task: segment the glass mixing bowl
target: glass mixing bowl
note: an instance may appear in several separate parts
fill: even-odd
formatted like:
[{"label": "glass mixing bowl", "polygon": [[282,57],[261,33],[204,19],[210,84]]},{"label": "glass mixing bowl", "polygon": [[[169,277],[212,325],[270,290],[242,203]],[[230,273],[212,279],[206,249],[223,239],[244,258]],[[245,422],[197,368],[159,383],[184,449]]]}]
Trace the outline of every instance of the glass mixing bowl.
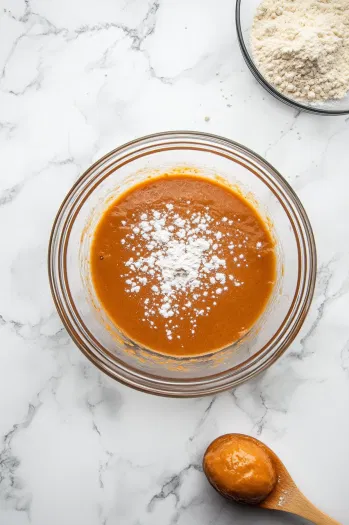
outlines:
[{"label": "glass mixing bowl", "polygon": [[284,95],[278,91],[276,87],[270,84],[264,77],[254,61],[252,51],[250,39],[252,26],[254,17],[261,0],[236,0],[236,24],[238,39],[243,56],[250,70],[258,81],[268,92],[281,101],[299,110],[303,110],[320,115],[342,115],[349,114],[349,92],[344,99],[323,102],[314,102],[298,101]]},{"label": "glass mixing bowl", "polygon": [[[200,133],[181,131],[155,134],[133,141],[116,149],[98,161],[82,175],[67,195],[59,210],[53,226],[49,247],[48,263],[50,283],[55,304],[67,331],[80,349],[96,366],[113,378],[136,389],[159,395],[186,397],[212,394],[235,386],[269,367],[286,350],[297,334],[307,314],[313,295],[316,271],[316,249],[311,226],[301,203],[289,185],[275,169],[263,159],[243,146],[221,137]],[[277,262],[277,284],[265,312],[246,337],[226,348],[214,353],[195,357],[169,357],[138,346],[124,336],[106,315],[95,294],[91,280],[89,261],[90,247],[94,229],[103,211],[114,198],[134,184],[147,178],[185,167],[188,173],[192,172],[212,179],[218,176],[229,184],[238,186],[246,197],[253,202],[269,225],[276,244]]]}]

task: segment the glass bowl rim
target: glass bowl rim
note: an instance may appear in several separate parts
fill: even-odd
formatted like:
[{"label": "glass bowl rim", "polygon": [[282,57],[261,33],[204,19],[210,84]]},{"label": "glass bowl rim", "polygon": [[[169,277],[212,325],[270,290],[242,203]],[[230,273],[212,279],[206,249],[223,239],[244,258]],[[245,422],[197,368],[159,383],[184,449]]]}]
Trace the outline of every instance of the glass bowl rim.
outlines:
[{"label": "glass bowl rim", "polygon": [[241,24],[241,5],[243,0],[236,0],[235,15],[236,28],[239,45],[241,51],[244,59],[248,67],[258,82],[272,95],[280,101],[300,111],[306,111],[306,112],[323,116],[341,116],[349,114],[349,108],[346,110],[335,110],[316,108],[303,104],[285,96],[273,87],[273,85],[268,82],[256,66],[246,46]]},{"label": "glass bowl rim", "polygon": [[[232,388],[265,370],[285,352],[298,333],[306,317],[313,297],[316,277],[316,247],[313,232],[307,215],[296,193],[282,176],[270,163],[248,148],[227,138],[207,133],[182,130],[184,131],[166,131],[141,137],[118,147],[100,158],[81,175],[67,193],[58,211],[52,227],[48,250],[48,270],[51,292],[58,313],[68,333],[83,354],[102,371],[117,381],[138,390],[152,394],[170,397],[196,397],[213,394]],[[62,239],[69,217],[69,207],[74,208],[74,196],[82,194],[81,187],[86,180],[88,187],[97,177],[96,170],[108,160],[115,162],[125,154],[134,154],[147,148],[151,150],[147,154],[151,154],[153,148],[160,145],[162,140],[177,140],[176,144],[181,143],[183,148],[188,140],[196,140],[198,145],[216,147],[214,154],[218,154],[218,148],[224,146],[232,153],[246,155],[246,160],[255,161],[260,169],[264,168],[273,182],[277,183],[286,195],[280,195],[296,215],[300,225],[304,228],[305,236],[303,251],[305,257],[309,249],[306,267],[302,280],[303,289],[301,299],[294,312],[290,314],[291,306],[284,319],[266,345],[252,356],[238,365],[217,374],[211,375],[206,378],[182,379],[175,379],[153,375],[124,364],[119,359],[114,359],[112,364],[107,352],[102,352],[97,348],[91,349],[91,341],[86,341],[85,333],[88,329],[81,320],[83,331],[76,323],[74,328],[68,316],[74,317],[74,312],[67,307],[63,291],[57,285],[57,275],[61,284],[61,270],[59,262],[62,258]],[[280,339],[283,334],[283,340],[276,341],[268,351],[264,351],[277,335]],[[291,304],[295,302],[299,287],[299,283]],[[267,361],[258,366],[258,362],[266,356]],[[110,174],[110,170],[104,168],[105,176],[102,180]],[[298,243],[298,258],[302,251]],[[63,217],[68,209],[68,219]],[[277,197],[283,207],[282,198]],[[254,176],[258,176],[255,172],[249,170]],[[99,344],[92,335],[93,342]],[[58,271],[54,268],[57,262]]]}]

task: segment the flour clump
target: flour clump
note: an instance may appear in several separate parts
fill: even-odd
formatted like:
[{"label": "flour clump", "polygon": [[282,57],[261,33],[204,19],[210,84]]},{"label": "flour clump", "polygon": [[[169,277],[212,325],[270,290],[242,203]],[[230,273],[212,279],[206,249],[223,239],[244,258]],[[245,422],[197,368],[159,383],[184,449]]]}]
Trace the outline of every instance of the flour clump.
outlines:
[{"label": "flour clump", "polygon": [[[225,237],[229,255],[234,256],[236,248],[246,251],[248,238],[237,228],[225,233],[219,229],[228,220],[225,216],[222,220],[213,218],[207,209],[201,212],[187,213],[184,218],[179,215],[172,204],[167,204],[165,211],[154,210],[148,213],[142,213],[138,218],[134,213],[129,221],[122,221],[122,226],[128,226],[128,232],[121,241],[122,246],[134,253],[125,263],[125,289],[127,294],[137,294],[147,287],[150,279],[157,282],[150,287],[149,295],[144,302],[144,316],[141,320],[155,330],[157,329],[157,319],[159,315],[166,320],[165,328],[167,339],[172,340],[184,316],[190,319],[190,329],[192,336],[196,331],[198,318],[209,316],[212,307],[207,304],[208,298],[217,299],[229,290],[229,285],[239,287],[245,284],[230,273],[226,273],[227,261],[221,244]],[[194,302],[188,301],[183,305],[182,298],[188,293]],[[227,237],[234,236],[238,244],[237,248]],[[237,262],[236,267],[241,267],[236,256],[232,263]],[[220,245],[215,242],[218,237],[221,241]],[[216,306],[218,301],[213,301],[211,306]],[[229,226],[234,224],[230,219]],[[246,260],[244,266],[248,267]]]},{"label": "flour clump", "polygon": [[259,6],[253,22],[251,43],[254,59],[264,77],[282,93],[288,97],[310,102],[344,98],[349,90],[349,0],[263,0]]}]

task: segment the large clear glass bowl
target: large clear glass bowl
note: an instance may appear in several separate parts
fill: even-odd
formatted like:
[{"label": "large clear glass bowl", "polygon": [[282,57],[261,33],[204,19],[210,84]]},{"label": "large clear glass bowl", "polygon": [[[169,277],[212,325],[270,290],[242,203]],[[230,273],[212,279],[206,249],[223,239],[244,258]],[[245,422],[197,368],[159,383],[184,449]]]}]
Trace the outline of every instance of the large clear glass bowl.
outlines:
[{"label": "large clear glass bowl", "polygon": [[[263,371],[282,355],[296,336],[307,314],[313,295],[316,271],[316,248],[310,223],[299,199],[285,180],[269,163],[245,147],[224,138],[207,134],[183,131],[162,133],[138,139],[118,148],[106,155],[85,172],[68,193],[58,212],[51,234],[48,263],[51,288],[56,307],[67,330],[81,351],[99,368],[113,378],[136,389],[159,395],[187,397],[211,394],[231,388]],[[90,247],[94,229],[103,211],[115,197],[137,182],[179,168],[210,178],[222,177],[228,184],[237,185],[248,199],[252,200],[269,224],[276,243],[277,261],[277,284],[265,312],[247,336],[229,347],[208,355],[193,357],[169,357],[138,346],[124,336],[105,314],[94,291],[89,266]]]},{"label": "large clear glass bowl", "polygon": [[342,99],[323,102],[314,102],[298,101],[284,95],[274,86],[267,81],[258,68],[254,60],[251,45],[251,30],[254,17],[258,7],[262,0],[236,0],[236,26],[240,47],[244,58],[250,70],[258,81],[268,92],[281,101],[299,110],[303,110],[320,115],[344,115],[349,114],[349,93]]}]

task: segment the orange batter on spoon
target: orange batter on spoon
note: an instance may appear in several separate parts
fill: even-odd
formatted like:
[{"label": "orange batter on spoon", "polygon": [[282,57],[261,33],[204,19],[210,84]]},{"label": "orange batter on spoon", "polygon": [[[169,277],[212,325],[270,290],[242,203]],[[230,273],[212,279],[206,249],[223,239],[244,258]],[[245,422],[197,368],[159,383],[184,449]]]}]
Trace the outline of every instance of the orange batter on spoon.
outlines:
[{"label": "orange batter on spoon", "polygon": [[252,504],[257,504],[264,500],[269,495],[276,485],[277,477],[272,461],[268,453],[251,438],[235,434],[227,434],[220,437],[213,441],[205,453],[203,465],[206,476],[210,482],[221,494],[240,502]]}]

